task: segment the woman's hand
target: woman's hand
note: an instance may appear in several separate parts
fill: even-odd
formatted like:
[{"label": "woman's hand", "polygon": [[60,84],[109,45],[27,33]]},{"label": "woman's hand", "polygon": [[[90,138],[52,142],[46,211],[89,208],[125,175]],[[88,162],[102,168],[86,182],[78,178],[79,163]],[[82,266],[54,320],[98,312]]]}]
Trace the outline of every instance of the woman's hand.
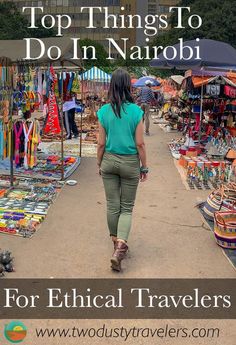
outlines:
[{"label": "woman's hand", "polygon": [[140,182],[145,182],[147,180],[149,171],[148,167],[144,166],[141,166],[140,171]]},{"label": "woman's hand", "polygon": [[142,173],[141,171],[140,176],[140,182],[144,182],[147,181],[148,177],[148,173]]},{"label": "woman's hand", "polygon": [[98,170],[98,175],[101,176],[101,163],[97,162],[97,170],[98,168],[97,172]]}]

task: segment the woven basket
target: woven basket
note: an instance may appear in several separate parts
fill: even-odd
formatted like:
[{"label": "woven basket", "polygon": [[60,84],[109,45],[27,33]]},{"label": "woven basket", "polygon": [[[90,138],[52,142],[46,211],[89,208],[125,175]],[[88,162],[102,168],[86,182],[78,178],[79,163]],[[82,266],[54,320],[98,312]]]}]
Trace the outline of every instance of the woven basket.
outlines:
[{"label": "woven basket", "polygon": [[203,211],[206,218],[212,221],[214,220],[214,213],[218,211],[227,211],[232,210],[232,211],[236,210],[236,185],[233,183],[231,183],[227,185],[223,185],[218,189],[212,192],[209,196],[204,204]]},{"label": "woven basket", "polygon": [[236,249],[236,212],[230,211],[226,212],[216,212],[214,218],[214,232],[216,241],[218,245],[224,248],[235,249]]}]

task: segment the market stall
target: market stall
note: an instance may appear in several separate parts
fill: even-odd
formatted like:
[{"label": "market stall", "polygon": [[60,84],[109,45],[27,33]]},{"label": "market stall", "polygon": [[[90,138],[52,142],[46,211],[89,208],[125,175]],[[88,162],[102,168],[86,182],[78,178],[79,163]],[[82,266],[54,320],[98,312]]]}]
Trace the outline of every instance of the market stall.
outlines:
[{"label": "market stall", "polygon": [[95,116],[95,111],[104,103],[107,98],[107,94],[108,92],[111,79],[111,75],[107,73],[99,68],[95,66],[89,70],[81,74],[80,78],[82,83],[83,90],[84,96],[85,94],[86,103],[91,112],[91,116]]},{"label": "market stall", "polygon": [[[11,49],[13,45],[12,41],[2,41],[0,52],[8,51],[9,57],[14,67],[14,79],[11,86],[12,94],[12,104],[16,111],[14,121],[18,122],[12,124],[13,129],[12,138],[13,142],[11,146],[18,152],[13,152],[10,159],[11,169],[13,165],[12,162],[17,158],[15,169],[22,168],[17,171],[20,174],[29,169],[33,170],[37,166],[38,167],[37,161],[41,161],[41,169],[45,171],[40,176],[50,176],[45,163],[45,156],[38,155],[37,146],[40,141],[40,127],[38,124],[38,118],[31,115],[36,108],[41,108],[46,103],[48,107],[48,115],[43,132],[52,137],[59,136],[61,141],[61,151],[60,156],[57,161],[59,166],[61,166],[61,178],[64,179],[64,171],[69,157],[64,157],[63,143],[64,143],[62,104],[69,92],[67,80],[63,78],[65,72],[73,68],[82,68],[79,61],[75,67],[71,62],[70,58],[73,54],[72,47],[72,43],[65,39],[53,39],[51,38],[43,40],[46,49],[54,44],[60,46],[62,53],[60,59],[53,62],[57,67],[57,74],[52,67],[46,67],[51,61],[45,56],[41,57],[37,62],[37,67],[24,61],[25,47],[23,41],[13,41],[18,50]],[[69,81],[73,92],[78,90],[78,75],[73,73],[73,75]],[[39,46],[34,45],[32,49],[36,57],[39,52]],[[22,114],[30,113],[29,119],[22,119]],[[77,167],[80,160],[78,156],[74,161]],[[24,159],[22,163],[20,148],[23,150]],[[9,170],[7,163],[3,172]],[[24,145],[20,145],[19,141],[23,141]],[[73,166],[71,172],[75,171]],[[60,110],[57,106],[60,105]],[[66,176],[70,175],[67,172]]]},{"label": "market stall", "polygon": [[[170,144],[170,147],[173,157],[177,158],[181,167],[186,169],[187,178],[190,188],[199,188],[204,187],[216,188],[218,183],[227,182],[234,177],[234,170],[228,153],[230,149],[235,150],[235,100],[236,85],[234,82],[236,74],[217,71],[211,72],[206,70],[204,76],[198,77],[198,70],[186,72],[185,87],[184,92],[187,97],[188,109],[189,112],[184,114],[184,121],[183,126],[186,137]],[[202,121],[200,121],[200,104],[202,101]],[[201,130],[201,142],[199,145],[199,132]],[[201,88],[203,88],[202,97],[201,101]]]},{"label": "market stall", "polygon": [[[187,59],[184,52],[184,60],[180,55],[181,48],[179,44],[174,46],[177,53],[176,59],[167,61],[161,53],[157,60],[153,60],[151,65],[160,68],[175,68],[181,70],[192,69],[186,75],[183,92],[179,94],[185,108],[185,116],[187,120],[183,122],[183,137],[170,143],[169,147],[186,189],[213,189],[206,201],[197,205],[203,217],[204,224],[213,231],[216,242],[222,249],[229,261],[236,267],[236,224],[236,210],[235,206],[236,194],[235,174],[236,160],[235,122],[236,74],[231,71],[236,69],[235,65],[236,57],[236,50],[227,43],[203,39],[198,42],[201,53],[201,59]],[[196,45],[196,41],[183,42],[193,50]]]},{"label": "market stall", "polygon": [[[0,55],[8,51],[8,58],[1,58],[0,75],[1,88],[0,93],[1,120],[0,127],[0,144],[1,148],[0,175],[0,233],[30,238],[34,234],[45,217],[49,209],[63,186],[63,182],[57,180],[63,178],[68,175],[67,166],[71,173],[78,165],[79,157],[64,157],[63,142],[64,143],[62,110],[64,87],[63,77],[61,89],[56,96],[55,82],[56,75],[50,61],[46,56],[42,56],[37,62],[38,67],[24,61],[25,49],[23,41],[0,41]],[[41,139],[41,130],[37,116],[33,113],[42,106],[43,92],[39,89],[44,87],[42,82],[46,82],[46,91],[49,95],[49,107],[51,107],[45,125],[52,133],[61,136],[61,155],[48,155],[38,152],[38,145]],[[45,48],[58,44],[61,48],[62,54],[60,59],[54,63],[60,67],[60,74],[65,72],[65,62],[69,64],[72,48],[67,39],[53,39],[44,39]],[[46,78],[42,79],[42,75],[48,73],[52,83],[47,82]],[[36,56],[39,52],[39,46],[34,46],[33,51]]]},{"label": "market stall", "polygon": [[[189,80],[188,74],[184,91],[179,97],[183,102],[183,107],[185,107],[185,112],[183,124],[183,134],[186,136],[178,142],[171,142],[170,147],[173,156],[180,159],[181,165],[186,168],[185,173],[190,188],[195,188],[200,189],[209,187],[207,183],[209,181],[215,184],[223,182],[227,182],[231,179],[233,170],[231,165],[226,161],[222,164],[218,161],[227,158],[227,150],[232,147],[234,148],[234,139],[232,133],[229,128],[234,122],[234,117],[232,114],[234,106],[234,101],[233,97],[235,90],[235,75],[230,75],[222,76],[217,70],[211,75],[204,75],[208,69],[218,69],[222,68],[231,70],[236,60],[236,50],[228,44],[216,41],[203,39],[199,43],[202,59],[198,60],[184,60],[180,58],[180,44],[174,46],[177,51],[177,56],[175,60],[171,61],[167,61],[161,53],[157,60],[152,61],[151,65],[160,68],[174,68],[186,70],[190,67],[197,70],[197,75],[191,75]],[[196,41],[188,41],[184,43],[191,47],[196,45]],[[189,167],[188,159],[192,159],[196,157],[197,161],[191,162]],[[213,114],[217,115],[213,123],[211,121]],[[218,154],[216,154],[216,145],[218,149]],[[231,118],[230,123],[227,122]],[[217,159],[217,161],[210,162]]]}]

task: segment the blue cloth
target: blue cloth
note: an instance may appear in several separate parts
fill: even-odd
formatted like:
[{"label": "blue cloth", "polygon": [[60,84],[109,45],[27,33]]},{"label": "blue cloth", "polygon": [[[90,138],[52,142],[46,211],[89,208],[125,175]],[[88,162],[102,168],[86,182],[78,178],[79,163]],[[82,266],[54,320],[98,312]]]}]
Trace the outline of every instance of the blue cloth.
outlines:
[{"label": "blue cloth", "polygon": [[139,93],[141,103],[145,103],[149,104],[153,101],[156,100],[153,92],[150,87],[145,87],[140,91],[140,95]]}]

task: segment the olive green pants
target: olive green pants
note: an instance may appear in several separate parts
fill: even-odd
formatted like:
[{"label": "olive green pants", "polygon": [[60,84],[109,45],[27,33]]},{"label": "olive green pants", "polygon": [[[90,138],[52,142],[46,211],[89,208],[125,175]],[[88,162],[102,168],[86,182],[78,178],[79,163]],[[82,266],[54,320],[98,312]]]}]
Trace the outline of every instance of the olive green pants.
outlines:
[{"label": "olive green pants", "polygon": [[146,103],[142,103],[141,107],[144,112],[144,116],[143,119],[145,123],[145,132],[146,134],[149,133],[150,125],[150,105]]},{"label": "olive green pants", "polygon": [[107,203],[107,219],[109,231],[111,236],[115,236],[126,241],[128,240],[131,227],[132,217],[132,213],[135,201],[137,188],[138,186],[140,175],[140,164],[138,155],[116,155],[108,153],[105,153],[101,165],[101,170],[105,191]]}]

